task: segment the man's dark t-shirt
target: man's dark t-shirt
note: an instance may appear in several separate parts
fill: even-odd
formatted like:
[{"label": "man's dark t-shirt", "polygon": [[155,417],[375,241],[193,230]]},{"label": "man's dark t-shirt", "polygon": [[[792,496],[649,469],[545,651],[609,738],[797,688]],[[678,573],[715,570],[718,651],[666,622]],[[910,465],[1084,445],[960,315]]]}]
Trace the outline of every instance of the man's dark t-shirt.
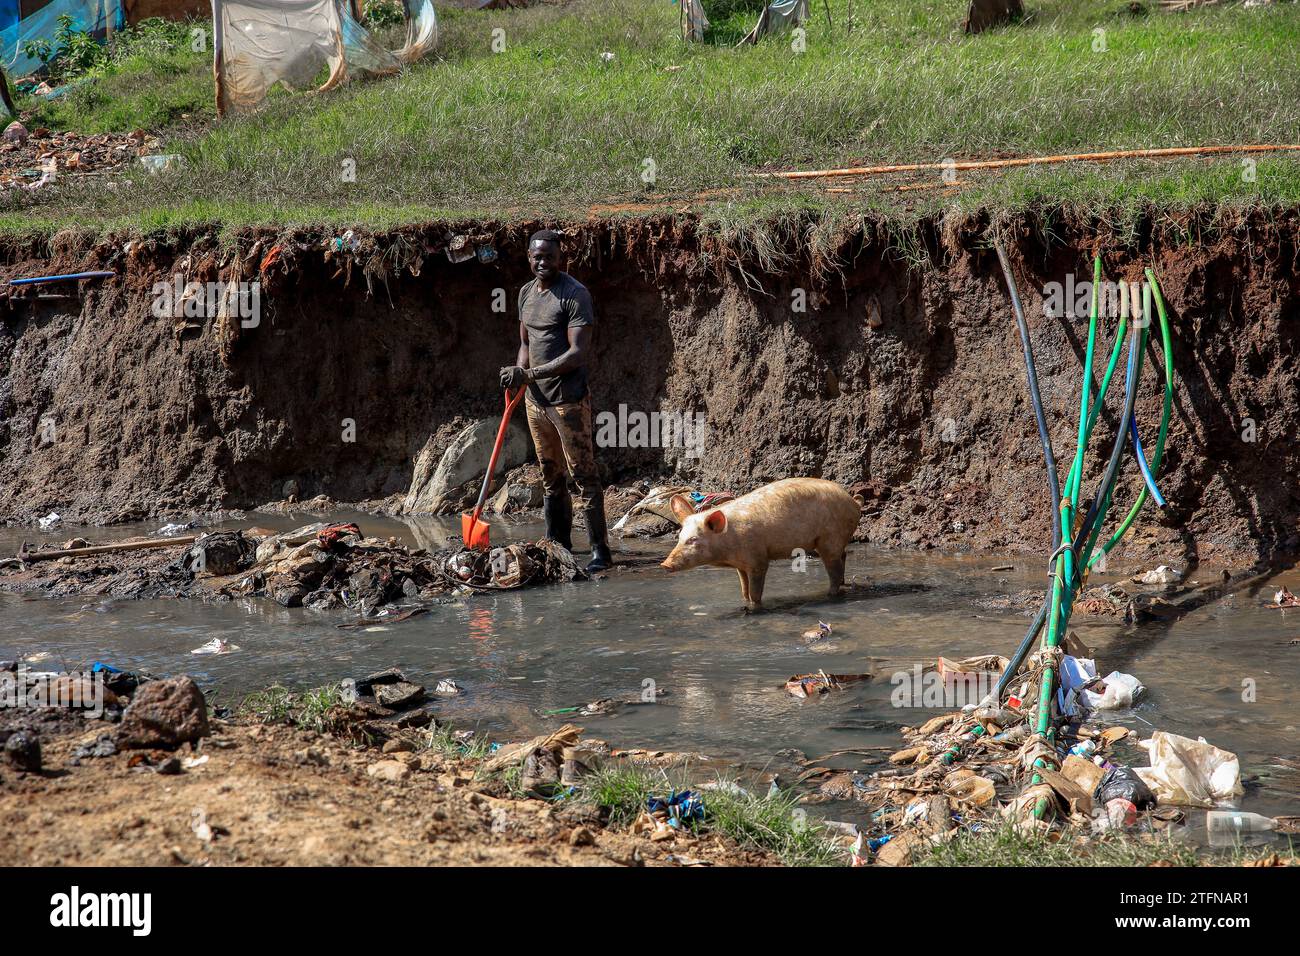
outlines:
[{"label": "man's dark t-shirt", "polygon": [[[518,300],[520,319],[527,331],[530,368],[535,368],[554,360],[564,354],[569,348],[567,330],[574,327],[594,326],[595,320],[591,297],[586,287],[566,273],[561,273],[549,290],[538,289],[536,278],[521,288]],[[579,401],[586,397],[588,390],[586,366],[582,366],[558,376],[543,378],[529,385],[529,395],[535,403],[548,406]]]}]

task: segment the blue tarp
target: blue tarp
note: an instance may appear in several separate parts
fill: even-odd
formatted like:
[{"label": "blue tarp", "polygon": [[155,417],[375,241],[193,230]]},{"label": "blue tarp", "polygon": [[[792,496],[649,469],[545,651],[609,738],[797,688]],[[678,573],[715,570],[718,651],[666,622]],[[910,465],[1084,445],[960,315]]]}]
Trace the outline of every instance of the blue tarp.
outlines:
[{"label": "blue tarp", "polygon": [[72,16],[74,29],[102,38],[110,27],[120,29],[126,24],[121,0],[53,0],[43,8],[21,20],[17,18],[18,0],[0,0],[0,63],[11,76],[19,76],[32,72],[41,66],[40,61],[26,56],[23,52],[23,45],[30,40],[49,39],[52,45],[60,26],[57,18],[65,14]]}]

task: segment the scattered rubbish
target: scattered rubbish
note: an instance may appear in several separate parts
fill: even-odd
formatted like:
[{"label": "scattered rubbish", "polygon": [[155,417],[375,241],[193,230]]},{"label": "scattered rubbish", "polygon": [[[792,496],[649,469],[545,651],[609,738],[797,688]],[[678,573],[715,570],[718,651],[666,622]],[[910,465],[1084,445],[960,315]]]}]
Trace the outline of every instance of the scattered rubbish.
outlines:
[{"label": "scattered rubbish", "polygon": [[949,797],[976,807],[984,807],[992,802],[996,794],[996,787],[992,781],[970,771],[960,770],[952,772],[944,781],[944,789]]},{"label": "scattered rubbish", "polygon": [[656,841],[670,838],[686,824],[703,821],[705,814],[703,798],[693,791],[685,790],[680,792],[673,790],[667,798],[650,795],[641,814],[632,826],[632,833],[648,833],[651,839]]},{"label": "scattered rubbish", "polygon": [[802,639],[805,644],[808,645],[818,642],[830,636],[832,632],[832,625],[825,622],[819,621],[817,627],[809,629],[803,632]]},{"label": "scattered rubbish", "polygon": [[494,773],[507,767],[522,764],[520,786],[525,792],[546,795],[560,784],[560,776],[564,760],[564,750],[578,745],[582,732],[580,728],[570,724],[566,724],[552,733],[539,736],[525,742],[502,747],[483,763],[484,773]]},{"label": "scattered rubbish", "polygon": [[198,756],[191,756],[187,757],[182,760],[182,765],[184,769],[189,770],[195,769],[209,763],[210,755],[205,754]]},{"label": "scattered rubbish", "polygon": [[946,687],[954,687],[959,684],[963,684],[973,689],[981,679],[996,681],[1010,663],[1008,659],[999,655],[980,655],[955,661],[942,656],[938,658],[937,669],[942,676]]},{"label": "scattered rubbish", "polygon": [[1206,813],[1206,828],[1211,846],[1230,846],[1269,841],[1278,829],[1278,821],[1260,814],[1236,810],[1211,810]]},{"label": "scattered rubbish", "polygon": [[412,607],[390,614],[381,613],[372,618],[364,618],[358,621],[337,624],[338,629],[348,629],[383,630],[387,628],[376,628],[372,626],[379,620],[387,624],[401,623],[423,614],[428,613],[429,609],[424,607]]},{"label": "scattered rubbish", "polygon": [[132,673],[102,662],[96,661],[91,666],[91,675],[103,674],[106,688],[117,695],[129,697],[134,695],[136,690],[145,683],[158,679],[152,675],[145,673]]},{"label": "scattered rubbish", "polygon": [[1107,802],[1104,807],[1103,830],[1125,829],[1133,826],[1137,823],[1138,810],[1135,804],[1123,798],[1116,798]]},{"label": "scattered rubbish", "polygon": [[444,678],[439,680],[435,688],[435,693],[441,696],[453,696],[463,692],[463,688],[453,679]]},{"label": "scattered rubbish", "polygon": [[1286,586],[1282,586],[1274,595],[1272,607],[1279,608],[1300,607],[1300,599],[1290,591]]},{"label": "scattered rubbish", "polygon": [[468,237],[461,235],[456,235],[449,240],[445,251],[446,256],[449,261],[455,264],[461,263],[476,258],[476,252]]},{"label": "scattered rubbish", "polygon": [[1139,742],[1148,752],[1151,766],[1135,770],[1161,803],[1202,807],[1211,807],[1217,802],[1229,801],[1242,794],[1239,762],[1236,755],[1210,745],[1202,738],[1196,740],[1157,730],[1149,740]]},{"label": "scattered rubbish", "polygon": [[1143,685],[1133,676],[1117,672],[1110,672],[1102,681],[1101,685],[1094,685],[1082,691],[1082,700],[1087,710],[1106,710],[1123,709],[1131,707],[1136,699],[1144,690]]},{"label": "scattered rubbish", "polygon": [[360,249],[360,241],[352,229],[348,229],[340,236],[336,237],[331,241],[330,245],[333,251],[337,253],[346,252],[352,254],[356,254]]},{"label": "scattered rubbish", "polygon": [[1161,565],[1155,569],[1133,577],[1134,582],[1148,585],[1161,584],[1165,585],[1179,583],[1183,578],[1183,573],[1169,566]]},{"label": "scattered rubbish", "polygon": [[40,530],[46,532],[55,530],[61,525],[62,520],[59,514],[53,512],[48,515],[39,519],[38,523]]},{"label": "scattered rubbish", "polygon": [[194,655],[221,655],[239,651],[241,647],[221,638],[214,638],[201,646],[192,650],[190,653]]},{"label": "scattered rubbish", "polygon": [[1132,767],[1117,767],[1105,772],[1094,793],[1094,797],[1097,802],[1104,805],[1116,799],[1124,799],[1139,809],[1148,809],[1156,804],[1156,797],[1143,779]]},{"label": "scattered rubbish", "polygon": [[787,680],[784,687],[792,696],[802,699],[815,695],[841,689],[846,685],[872,679],[872,674],[827,674],[824,670],[812,674],[796,675]]},{"label": "scattered rubbish", "polygon": [[165,524],[156,531],[155,535],[163,537],[171,537],[192,529],[199,527],[199,523],[194,521],[186,523],[169,523]]},{"label": "scattered rubbish", "polygon": [[154,174],[178,169],[185,164],[185,158],[179,154],[154,154],[139,156],[140,163],[149,173]]}]

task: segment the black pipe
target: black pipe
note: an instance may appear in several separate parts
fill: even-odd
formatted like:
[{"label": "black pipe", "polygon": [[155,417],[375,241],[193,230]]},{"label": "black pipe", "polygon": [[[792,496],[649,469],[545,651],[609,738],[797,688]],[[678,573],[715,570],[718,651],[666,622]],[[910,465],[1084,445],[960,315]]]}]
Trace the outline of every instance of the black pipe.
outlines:
[{"label": "black pipe", "polygon": [[1053,551],[1060,548],[1062,540],[1061,519],[1060,515],[1061,495],[1058,474],[1041,400],[1028,328],[1007,257],[999,238],[995,236],[994,243],[1007,284],[1022,341],[1029,388],[1046,465],[1050,491],[1053,544]]},{"label": "black pipe", "polygon": [[1110,496],[1130,433],[1130,424],[1133,419],[1137,394],[1138,342],[1141,333],[1136,328],[1131,333],[1124,409],[1109,462],[1100,485],[1072,546],[1075,555],[1073,580],[1069,584],[1071,591],[1075,589],[1082,576],[1083,557],[1081,549],[1090,535],[1102,508],[1104,500]]}]

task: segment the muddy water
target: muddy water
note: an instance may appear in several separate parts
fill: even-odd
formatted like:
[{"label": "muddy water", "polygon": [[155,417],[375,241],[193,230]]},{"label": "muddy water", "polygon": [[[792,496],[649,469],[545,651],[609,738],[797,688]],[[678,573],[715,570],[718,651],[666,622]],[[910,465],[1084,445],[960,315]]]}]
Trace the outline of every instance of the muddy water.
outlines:
[{"label": "muddy water", "polygon": [[[0,593],[0,657],[33,656],[49,669],[76,668],[97,660],[160,674],[193,673],[220,703],[234,704],[246,693],[277,682],[300,689],[397,665],[425,684],[451,676],[466,690],[440,707],[445,718],[503,740],[559,724],[541,713],[606,697],[638,699],[647,679],[668,694],[655,706],[627,706],[615,715],[580,719],[587,731],[619,745],[695,751],[761,768],[789,769],[780,752],[792,747],[814,756],[847,748],[884,748],[871,758],[849,754],[830,761],[837,766],[867,769],[900,743],[896,728],[944,711],[894,707],[891,675],[941,655],[1010,654],[1028,623],[1020,616],[979,611],[975,599],[1039,585],[1044,577],[1028,560],[851,550],[848,573],[860,584],[845,600],[826,601],[824,572],[815,560],[804,574],[778,564],[768,573],[765,614],[744,614],[734,572],[707,568],[671,576],[655,567],[667,543],[630,541],[619,554],[634,569],[597,581],[454,599],[409,622],[360,631],[336,628],[351,616],[294,609],[255,599],[224,603],[51,599]],[[1274,763],[1276,757],[1296,759],[1300,648],[1283,643],[1300,635],[1300,612],[1264,609],[1272,584],[1196,610],[1169,628],[1080,625],[1074,629],[1094,650],[1100,674],[1115,669],[1137,675],[1148,688],[1136,709],[1113,717],[1147,737],[1154,727],[1208,741],[1239,754],[1248,784],[1242,807],[1270,814],[1300,814],[1300,773]],[[782,689],[788,676],[821,670],[831,673],[871,672],[877,679],[815,700],[797,701]],[[404,524],[364,515],[344,515],[375,535],[396,534],[412,545],[436,548],[455,530],[451,523]],[[156,530],[152,527],[59,530],[50,540],[81,534],[93,542]],[[494,540],[537,537],[540,526],[496,524]],[[217,636],[241,650],[217,657],[189,653]],[[0,553],[11,553],[36,533],[0,529]],[[800,635],[821,620],[833,625],[831,638],[806,647]],[[287,529],[313,520],[310,516],[257,517],[257,524]],[[835,816],[854,818],[853,807],[835,807]],[[1245,681],[1253,682],[1254,701],[1243,700]],[[1299,590],[1296,574],[1279,578]],[[1125,762],[1146,763],[1134,749]],[[991,568],[1014,563],[1011,573]]]}]

